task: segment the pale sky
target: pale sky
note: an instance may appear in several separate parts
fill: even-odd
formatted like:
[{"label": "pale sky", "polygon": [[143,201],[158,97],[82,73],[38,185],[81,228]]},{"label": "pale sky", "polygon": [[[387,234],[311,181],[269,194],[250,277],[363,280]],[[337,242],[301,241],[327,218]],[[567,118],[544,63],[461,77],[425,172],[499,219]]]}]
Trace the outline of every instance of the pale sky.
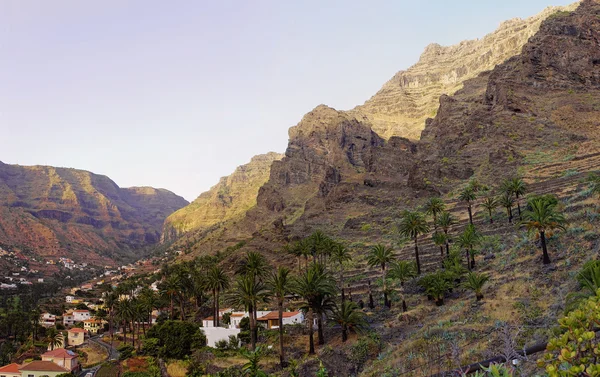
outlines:
[{"label": "pale sky", "polygon": [[528,17],[551,5],[565,5],[574,1],[554,0],[410,0],[369,1],[289,0],[253,1],[159,0],[0,0],[0,160],[6,163],[53,165],[83,169],[111,177],[120,187],[151,186],[169,189],[191,201],[253,156],[270,151],[285,152],[288,128],[298,123],[302,116],[321,103],[343,110],[363,103],[397,72],[415,63],[425,46],[433,42],[448,46],[466,39],[480,38],[496,29],[500,22],[515,17]]}]

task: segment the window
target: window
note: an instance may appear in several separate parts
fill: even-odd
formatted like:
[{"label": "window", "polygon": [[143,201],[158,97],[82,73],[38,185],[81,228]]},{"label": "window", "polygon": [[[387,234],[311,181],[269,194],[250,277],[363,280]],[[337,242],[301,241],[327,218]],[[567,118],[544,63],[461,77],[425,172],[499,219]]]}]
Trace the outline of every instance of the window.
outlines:
[{"label": "window", "polygon": [[28,377],[36,377],[32,374],[29,374]]}]

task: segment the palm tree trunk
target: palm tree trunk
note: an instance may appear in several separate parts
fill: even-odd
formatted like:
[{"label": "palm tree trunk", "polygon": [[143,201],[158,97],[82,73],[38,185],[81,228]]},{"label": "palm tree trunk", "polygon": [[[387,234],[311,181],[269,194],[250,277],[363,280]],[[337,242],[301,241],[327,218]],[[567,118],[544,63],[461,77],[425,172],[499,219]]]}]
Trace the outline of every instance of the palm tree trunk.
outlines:
[{"label": "palm tree trunk", "polygon": [[489,213],[490,220],[490,224],[493,224],[492,210],[490,209],[488,209]]},{"label": "palm tree trunk", "polygon": [[470,255],[468,254],[470,254],[468,249],[466,249],[466,263],[469,271],[471,271],[471,265],[469,259]]},{"label": "palm tree trunk", "polygon": [[312,308],[309,308],[307,315],[308,319],[309,333],[309,355],[315,355],[314,338],[313,317],[313,312]]},{"label": "palm tree trunk", "polygon": [[216,293],[215,305],[216,307],[216,314],[215,318],[216,320],[216,327],[219,327],[219,291],[217,288]]},{"label": "palm tree trunk", "polygon": [[257,304],[255,301],[253,304],[254,316],[255,324],[254,331],[254,335],[256,341],[258,339],[258,335],[257,316]]},{"label": "palm tree trunk", "polygon": [[404,289],[404,283],[402,280],[400,284],[401,284],[402,296],[402,311],[405,312],[407,311],[407,305],[405,300]]},{"label": "palm tree trunk", "polygon": [[369,279],[368,283],[369,291],[369,307],[370,309],[374,309],[374,307],[375,307],[373,298],[372,293],[371,284]]},{"label": "palm tree trunk", "polygon": [[449,256],[449,245],[448,230],[444,230],[444,232],[446,236],[446,255]]},{"label": "palm tree trunk", "polygon": [[440,245],[441,256],[443,257],[444,255],[444,245]]},{"label": "palm tree trunk", "polygon": [[517,192],[516,196],[517,206],[518,210],[519,220],[522,221],[521,209],[520,206],[519,195]]},{"label": "palm tree trunk", "polygon": [[217,327],[217,317],[218,319],[217,306],[216,289],[213,289],[213,327]]},{"label": "palm tree trunk", "polygon": [[473,225],[473,221],[472,212],[471,204],[468,204],[468,211],[470,224]]},{"label": "palm tree trunk", "polygon": [[126,321],[124,321],[123,328],[123,343],[126,344],[127,342],[126,336],[127,334],[127,325]]},{"label": "palm tree trunk", "polygon": [[471,259],[471,269],[474,269],[475,267],[475,261],[474,252],[471,248],[469,252],[470,253]]},{"label": "palm tree trunk", "polygon": [[174,306],[173,293],[171,293],[170,296],[170,319],[173,320],[174,318]]},{"label": "palm tree trunk", "polygon": [[256,322],[255,321],[253,305],[249,305],[249,318],[251,341],[251,347],[252,351],[255,351],[256,347],[256,334],[254,330],[256,326]]},{"label": "palm tree trunk", "polygon": [[343,264],[340,264],[340,279],[341,291],[341,295],[342,305],[345,301],[345,294],[344,283]]},{"label": "palm tree trunk", "polygon": [[388,302],[387,287],[385,272],[385,264],[382,264],[382,275],[384,299],[384,306],[390,308],[390,303]]},{"label": "palm tree trunk", "polygon": [[543,264],[549,264],[552,262],[551,261],[548,254],[547,249],[545,234],[545,231],[541,230],[540,231],[540,236],[543,252]]},{"label": "palm tree trunk", "polygon": [[278,304],[279,313],[278,317],[279,321],[279,337],[280,359],[280,363],[282,367],[283,367],[285,363],[284,358],[284,352],[283,333],[284,335],[283,326],[283,300],[279,300],[279,306]]},{"label": "palm tree trunk", "polygon": [[325,343],[323,329],[323,317],[322,313],[317,313],[317,317],[318,335],[318,344],[320,345],[324,345]]},{"label": "palm tree trunk", "polygon": [[419,256],[418,241],[417,237],[415,235],[414,239],[415,247],[415,255],[417,267],[417,274],[420,275],[421,273],[421,268]]},{"label": "palm tree trunk", "polygon": [[180,298],[180,302],[181,320],[184,321],[185,319],[185,313],[184,308],[183,295],[181,295]]},{"label": "palm tree trunk", "polygon": [[344,323],[342,326],[342,342],[346,342],[348,338],[348,334],[347,327]]}]

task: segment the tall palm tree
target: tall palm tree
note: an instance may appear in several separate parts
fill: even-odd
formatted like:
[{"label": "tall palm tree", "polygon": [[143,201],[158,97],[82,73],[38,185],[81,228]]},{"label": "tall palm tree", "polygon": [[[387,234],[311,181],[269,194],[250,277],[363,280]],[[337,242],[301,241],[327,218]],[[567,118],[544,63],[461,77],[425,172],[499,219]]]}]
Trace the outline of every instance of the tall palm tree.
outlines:
[{"label": "tall palm tree", "polygon": [[[265,257],[261,254],[257,252],[250,251],[246,255],[239,266],[236,272],[238,274],[245,274],[250,276],[252,280],[256,280],[261,281],[263,276],[267,276],[270,269],[270,267]],[[254,317],[257,318],[257,303],[253,302]],[[258,336],[258,329],[257,325],[254,329],[254,337],[257,338]]]},{"label": "tall palm tree", "polygon": [[236,281],[232,292],[226,297],[226,301],[233,306],[241,306],[248,310],[251,338],[251,349],[256,349],[257,334],[256,330],[257,326],[255,305],[259,302],[267,301],[268,292],[264,283],[254,278],[249,274],[239,275]]},{"label": "tall palm tree", "polygon": [[382,276],[384,299],[384,305],[389,308],[391,307],[391,303],[388,299],[386,277],[386,266],[395,260],[395,257],[392,249],[381,244],[378,244],[371,248],[370,252],[369,252],[367,261],[370,267],[380,267],[382,272]]},{"label": "tall palm tree", "polygon": [[547,250],[546,237],[546,231],[557,229],[565,230],[566,217],[557,211],[556,206],[556,201],[553,201],[546,197],[535,197],[530,200],[528,204],[529,209],[523,213],[523,222],[529,231],[534,230],[538,232],[541,241],[543,252],[543,263],[547,264],[551,263]]},{"label": "tall palm tree", "polygon": [[414,240],[415,256],[417,267],[417,274],[421,274],[421,268],[419,256],[418,237],[422,234],[429,232],[429,227],[422,213],[415,211],[407,211],[402,212],[402,217],[398,225],[399,233],[404,237],[409,238]]},{"label": "tall palm tree", "polygon": [[207,289],[211,290],[213,294],[213,326],[218,328],[219,324],[219,296],[220,292],[229,288],[230,284],[229,278],[226,274],[222,267],[216,265],[209,269],[207,276],[207,281],[206,283]]},{"label": "tall palm tree", "polygon": [[455,223],[455,219],[454,218],[448,211],[444,211],[439,215],[437,223],[438,225],[443,231],[446,236],[446,253],[447,257],[450,253],[449,246],[450,237],[449,239],[449,231],[451,226]]},{"label": "tall palm tree", "polygon": [[175,319],[174,314],[174,305],[175,297],[177,297],[182,288],[182,286],[179,274],[175,273],[168,276],[165,281],[163,281],[160,287],[161,293],[166,297],[168,297],[170,304],[170,313],[169,317],[171,320]]},{"label": "tall palm tree", "polygon": [[53,327],[48,329],[45,340],[48,344],[52,351],[56,347],[62,345],[63,341],[63,335]]},{"label": "tall palm tree", "polygon": [[332,313],[332,320],[341,326],[342,334],[342,342],[346,342],[348,338],[348,332],[351,331],[361,330],[367,325],[363,314],[359,309],[357,304],[353,302],[343,302],[338,306],[336,305]]},{"label": "tall palm tree", "polygon": [[493,211],[499,206],[499,202],[497,197],[490,195],[485,198],[481,204],[488,212],[490,221],[490,225],[494,223],[493,216]]},{"label": "tall palm tree", "polygon": [[309,354],[315,354],[314,341],[314,329],[313,325],[314,319],[314,312],[323,296],[334,296],[336,289],[333,280],[320,264],[314,264],[298,277],[293,280],[292,287],[292,292],[296,294],[302,298],[302,305],[303,309],[307,314],[307,320],[309,328]]},{"label": "tall palm tree", "polygon": [[291,245],[289,244],[284,246],[283,251],[286,253],[295,257],[297,261],[298,265],[298,272],[299,274],[301,270],[301,266],[300,259],[302,255],[303,255],[300,247],[297,247],[299,243],[295,243],[297,244]]},{"label": "tall palm tree", "polygon": [[[480,242],[481,238],[479,234],[473,225],[469,224],[465,229],[458,239],[457,243],[460,247],[466,251],[467,265],[469,270],[473,269],[475,265],[474,253],[474,249]],[[470,263],[469,260],[469,255],[470,257]]]},{"label": "tall palm tree", "polygon": [[443,259],[444,255],[444,248],[448,241],[447,239],[447,235],[445,233],[435,231],[432,236],[432,240],[436,246],[440,247],[441,256]]},{"label": "tall palm tree", "polygon": [[477,199],[476,193],[472,186],[468,185],[470,186],[465,187],[460,193],[458,197],[460,201],[467,203],[468,214],[469,216],[469,221],[472,226],[473,222],[472,207],[473,202]]},{"label": "tall palm tree", "polygon": [[414,262],[402,261],[398,261],[397,263],[393,263],[388,274],[391,278],[399,281],[401,286],[402,292],[402,308],[403,312],[407,312],[407,305],[405,300],[404,289],[404,284],[408,281],[413,278],[417,275],[415,266]]},{"label": "tall palm tree", "polygon": [[476,300],[479,301],[484,298],[482,291],[484,285],[489,280],[489,276],[485,274],[481,274],[473,272],[468,272],[466,280],[463,284],[464,287],[470,289],[474,291],[476,295]]},{"label": "tall palm tree", "polygon": [[520,204],[519,199],[522,196],[527,192],[527,188],[525,183],[521,178],[515,177],[516,178],[509,179],[503,182],[502,187],[503,191],[510,194],[515,196],[517,206],[518,210],[519,218],[522,222],[522,216]]},{"label": "tall palm tree", "polygon": [[322,231],[318,230],[311,234],[308,238],[308,242],[310,247],[311,254],[313,258],[313,262],[317,262],[317,258],[321,255],[323,249],[326,244],[328,238]]},{"label": "tall palm tree", "polygon": [[[127,343],[127,328],[130,328],[130,323],[132,323],[134,319],[135,314],[133,305],[131,299],[126,298],[121,300],[117,304],[117,315],[118,319],[122,322],[123,326],[124,339],[124,343]],[[135,339],[133,332],[133,328],[131,326],[132,332],[132,344],[134,343]]]},{"label": "tall palm tree", "polygon": [[338,264],[340,272],[340,278],[339,276],[341,291],[341,297],[343,303],[345,300],[344,277],[344,263],[352,259],[349,251],[343,244],[337,243],[332,251],[332,260]]},{"label": "tall palm tree", "polygon": [[504,207],[507,211],[507,215],[509,223],[512,223],[513,216],[512,207],[514,206],[515,200],[513,194],[505,191],[501,196],[499,200],[499,204]]},{"label": "tall palm tree", "polygon": [[270,278],[267,283],[267,287],[271,296],[277,300],[278,309],[279,331],[279,341],[280,363],[283,367],[285,363],[283,337],[283,316],[284,304],[286,295],[290,293],[291,287],[291,282],[290,271],[287,267],[280,266],[275,272],[271,274]]},{"label": "tall palm tree", "polygon": [[441,198],[437,197],[431,197],[426,203],[424,208],[427,215],[431,215],[433,219],[434,226],[437,230],[437,219],[438,215],[445,211],[445,203]]}]

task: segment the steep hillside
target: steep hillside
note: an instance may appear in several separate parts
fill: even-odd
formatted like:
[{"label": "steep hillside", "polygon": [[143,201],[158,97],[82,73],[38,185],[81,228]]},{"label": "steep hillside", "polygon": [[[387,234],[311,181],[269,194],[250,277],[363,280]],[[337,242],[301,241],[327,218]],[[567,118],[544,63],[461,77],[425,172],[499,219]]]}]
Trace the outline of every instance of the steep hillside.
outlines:
[{"label": "steep hillside", "polygon": [[549,164],[569,159],[580,159],[600,151],[598,127],[600,117],[598,48],[594,44],[599,30],[596,16],[584,13],[598,6],[595,2],[588,1],[574,16],[567,12],[557,12],[550,16],[541,29],[523,48],[523,53],[467,82],[454,96],[441,96],[436,118],[428,121],[421,141],[415,142],[396,137],[385,140],[372,131],[372,124],[368,118],[320,106],[305,116],[301,122],[290,130],[290,141],[284,159],[273,164],[268,182],[258,191],[257,206],[248,211],[244,218],[210,234],[194,246],[197,254],[246,241],[246,247],[274,251],[285,243],[317,229],[367,246],[371,241],[394,240],[393,223],[400,209],[417,207],[424,197],[449,193],[473,175],[492,185],[501,177],[517,174],[525,175],[538,161]]},{"label": "steep hillside", "polygon": [[190,232],[201,232],[213,226],[238,217],[244,214],[247,210],[256,205],[256,199],[259,189],[268,179],[272,163],[281,159],[283,155],[271,152],[266,154],[253,157],[249,163],[238,167],[231,175],[221,178],[218,184],[214,186],[208,191],[202,194],[190,204],[170,215],[164,222],[163,235],[163,240],[171,240]]},{"label": "steep hillside", "polygon": [[150,188],[136,188],[122,189],[107,177],[80,170],[45,166],[29,166],[9,165],[0,162],[0,245],[25,252],[33,256],[50,257],[66,256],[76,261],[96,262],[110,264],[129,251],[154,243],[159,240],[162,223],[169,214],[187,204],[184,199],[166,190]]},{"label": "steep hillside", "polygon": [[435,116],[438,105],[438,99],[442,94],[451,95],[460,89],[465,81],[493,68],[497,65],[520,53],[523,46],[538,30],[542,21],[558,11],[573,11],[579,3],[565,7],[549,7],[538,15],[525,19],[513,19],[502,23],[496,31],[476,40],[464,41],[457,45],[446,47],[435,44],[429,45],[422,54],[419,62],[405,71],[400,71],[390,80],[370,99],[363,105],[357,107],[353,111],[367,116],[372,123],[373,130],[382,137],[400,136],[412,139],[419,139],[427,118]]}]

